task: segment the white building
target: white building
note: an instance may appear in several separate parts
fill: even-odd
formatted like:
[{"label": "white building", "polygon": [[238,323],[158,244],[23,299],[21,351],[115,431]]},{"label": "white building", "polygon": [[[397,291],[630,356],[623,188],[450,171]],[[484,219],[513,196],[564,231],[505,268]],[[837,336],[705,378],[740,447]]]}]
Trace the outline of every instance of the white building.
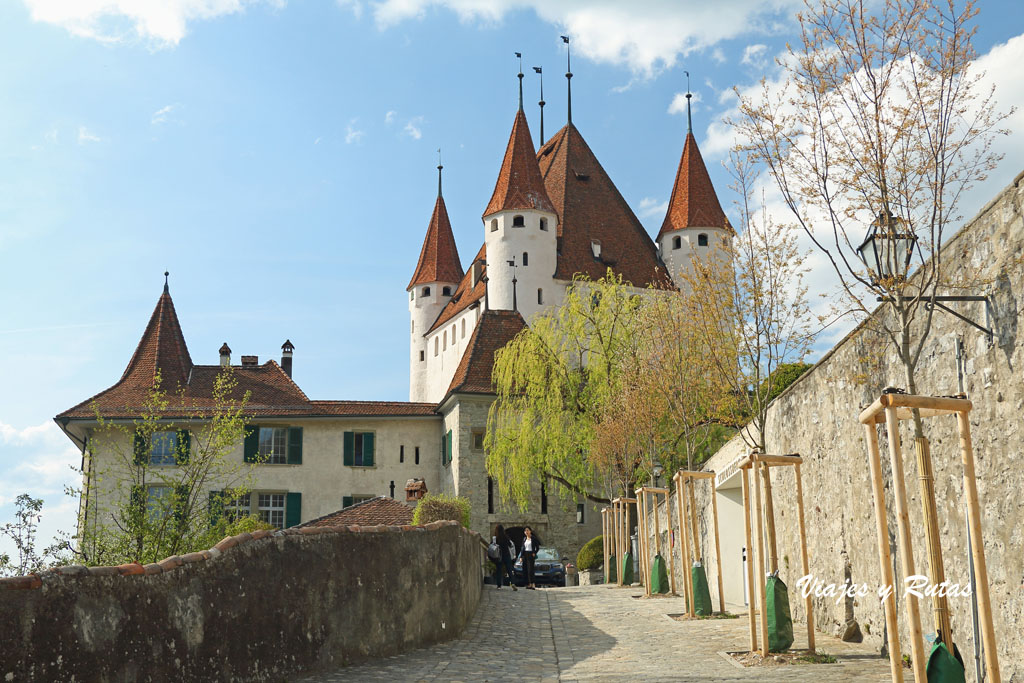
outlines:
[{"label": "white building", "polygon": [[[439,182],[438,195],[416,267],[407,288],[410,317],[410,402],[386,402],[310,400],[291,379],[294,347],[286,341],[280,363],[244,356],[235,368],[241,391],[251,391],[252,436],[239,444],[233,457],[240,461],[278,445],[271,462],[257,466],[256,483],[249,501],[252,510],[273,523],[288,526],[320,517],[348,505],[379,495],[402,497],[407,479],[424,478],[429,490],[465,496],[471,500],[473,528],[488,537],[498,522],[513,530],[529,523],[545,542],[574,557],[579,547],[601,531],[597,505],[583,501],[557,501],[538,481],[536,502],[525,513],[504,508],[484,467],[483,439],[488,409],[494,397],[490,382],[494,355],[541,310],[559,303],[577,272],[598,279],[610,268],[635,286],[669,285],[694,257],[712,255],[732,233],[691,133],[687,133],[665,220],[654,243],[571,121],[536,151],[525,115],[520,104],[492,195],[482,215],[482,244],[472,261],[462,266]],[[98,427],[93,402],[106,419],[129,419],[137,414],[158,368],[166,389],[181,387],[189,401],[209,401],[213,378],[230,359],[230,348],[222,347],[218,365],[193,364],[167,286],[121,379],[112,387],[55,417],[62,429],[85,452],[89,437]],[[165,414],[168,434],[201,428],[172,406]],[[110,456],[94,451],[94,463]]]}]

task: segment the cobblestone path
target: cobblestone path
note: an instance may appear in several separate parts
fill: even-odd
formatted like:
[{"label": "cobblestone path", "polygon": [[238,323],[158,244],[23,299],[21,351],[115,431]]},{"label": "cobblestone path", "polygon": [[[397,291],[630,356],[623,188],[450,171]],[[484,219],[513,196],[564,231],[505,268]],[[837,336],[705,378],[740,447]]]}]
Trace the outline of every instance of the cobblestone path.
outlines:
[{"label": "cobblestone path", "polygon": [[[356,666],[290,679],[304,683],[355,681],[749,681],[803,682],[889,681],[888,665],[869,646],[843,643],[834,637],[818,634],[818,650],[838,657],[838,664],[804,664],[740,669],[718,653],[745,649],[748,640],[747,619],[676,621],[666,615],[685,612],[682,598],[643,598],[641,588],[625,589],[595,586],[517,592],[485,586],[477,614],[460,638],[447,643]],[[798,624],[795,648],[807,647]]]}]

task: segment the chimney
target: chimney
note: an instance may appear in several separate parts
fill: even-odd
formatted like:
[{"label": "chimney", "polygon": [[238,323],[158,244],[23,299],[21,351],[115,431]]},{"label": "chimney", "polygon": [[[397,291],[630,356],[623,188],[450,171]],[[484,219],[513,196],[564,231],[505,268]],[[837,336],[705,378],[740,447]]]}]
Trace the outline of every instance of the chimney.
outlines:
[{"label": "chimney", "polygon": [[258,366],[258,356],[252,355],[242,355],[241,358],[241,363],[243,367],[254,367]]},{"label": "chimney", "polygon": [[220,359],[220,365],[222,368],[230,366],[231,360],[230,356],[231,350],[226,342],[221,346],[219,351]]},{"label": "chimney", "polygon": [[282,346],[281,367],[288,376],[289,378],[292,377],[292,367],[294,347],[290,341],[291,340],[286,340]]},{"label": "chimney", "polygon": [[427,494],[427,487],[423,478],[414,478],[407,481],[405,488],[406,494],[406,503],[415,507],[420,499]]}]

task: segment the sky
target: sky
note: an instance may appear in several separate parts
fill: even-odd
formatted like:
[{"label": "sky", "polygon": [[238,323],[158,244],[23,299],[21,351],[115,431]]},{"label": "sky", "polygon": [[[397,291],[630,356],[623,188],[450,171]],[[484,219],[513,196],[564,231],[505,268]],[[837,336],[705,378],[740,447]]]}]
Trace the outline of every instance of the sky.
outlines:
[{"label": "sky", "polygon": [[[544,68],[545,132],[548,137],[565,123],[565,34],[572,37],[573,120],[652,237],[660,227],[682,148],[686,122],[683,100],[689,70],[695,133],[723,206],[732,215],[728,175],[720,168],[733,137],[722,121],[735,107],[735,95],[777,75],[774,59],[796,35],[795,13],[803,3],[788,0],[650,1],[510,0],[22,0],[0,3],[0,254],[0,522],[13,520],[13,500],[22,491],[44,499],[43,538],[73,526],[75,502],[62,494],[81,456],[52,421],[53,416],[117,382],[131,356],[170,272],[170,289],[194,363],[214,365],[222,342],[240,354],[278,359],[285,338],[295,344],[294,378],[311,399],[408,400],[407,291],[434,203],[439,147],[444,168],[444,195],[464,265],[484,239],[481,214],[493,189],[517,104],[517,52],[522,52],[527,116],[539,143],[539,79],[531,67]],[[1024,57],[1024,18],[1013,0],[985,0],[974,44],[1001,108],[1019,107],[1005,124],[1017,134],[996,141],[1006,157],[991,178],[968,196],[962,211],[969,218],[1024,168],[1024,85],[1017,76]],[[845,330],[838,325],[821,338],[824,349]],[[824,286],[826,275],[812,272],[812,284]]]}]

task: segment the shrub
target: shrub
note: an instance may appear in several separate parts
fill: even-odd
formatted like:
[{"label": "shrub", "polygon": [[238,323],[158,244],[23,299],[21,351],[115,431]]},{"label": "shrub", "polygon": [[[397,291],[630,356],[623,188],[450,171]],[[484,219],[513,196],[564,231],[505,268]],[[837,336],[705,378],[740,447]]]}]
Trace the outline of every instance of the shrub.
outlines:
[{"label": "shrub", "polygon": [[810,364],[804,363],[786,363],[780,365],[772,372],[771,376],[763,381],[762,388],[768,388],[767,402],[771,402],[795,381],[814,366]]},{"label": "shrub", "polygon": [[582,570],[591,570],[599,568],[603,563],[604,559],[603,540],[603,536],[599,535],[586,543],[580,550],[577,557],[577,569]]},{"label": "shrub", "polygon": [[450,496],[443,494],[427,494],[419,502],[414,510],[413,523],[417,525],[427,524],[435,521],[452,520],[459,522],[465,527],[469,529],[470,521],[470,504],[468,499],[456,496]]}]

